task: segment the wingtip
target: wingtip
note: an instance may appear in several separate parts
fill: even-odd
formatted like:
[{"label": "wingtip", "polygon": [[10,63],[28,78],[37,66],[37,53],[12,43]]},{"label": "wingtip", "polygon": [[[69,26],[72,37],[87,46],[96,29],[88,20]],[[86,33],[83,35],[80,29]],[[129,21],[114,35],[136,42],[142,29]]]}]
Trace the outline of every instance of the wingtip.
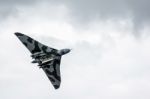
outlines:
[{"label": "wingtip", "polygon": [[23,34],[19,32],[18,32],[13,33],[17,36],[23,36]]},{"label": "wingtip", "polygon": [[54,86],[54,87],[56,90],[59,89],[60,86]]}]

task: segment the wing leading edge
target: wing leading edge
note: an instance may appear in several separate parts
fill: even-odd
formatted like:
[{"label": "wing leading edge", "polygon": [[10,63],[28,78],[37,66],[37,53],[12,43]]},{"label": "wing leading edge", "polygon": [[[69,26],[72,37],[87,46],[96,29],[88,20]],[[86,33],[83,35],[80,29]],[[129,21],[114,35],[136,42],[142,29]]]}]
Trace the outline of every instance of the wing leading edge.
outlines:
[{"label": "wing leading edge", "polygon": [[32,54],[36,53],[37,52],[45,52],[43,53],[50,52],[56,52],[57,50],[53,48],[47,46],[43,44],[41,44],[41,43],[26,35],[18,32],[15,33],[15,34],[19,39],[27,48]]}]

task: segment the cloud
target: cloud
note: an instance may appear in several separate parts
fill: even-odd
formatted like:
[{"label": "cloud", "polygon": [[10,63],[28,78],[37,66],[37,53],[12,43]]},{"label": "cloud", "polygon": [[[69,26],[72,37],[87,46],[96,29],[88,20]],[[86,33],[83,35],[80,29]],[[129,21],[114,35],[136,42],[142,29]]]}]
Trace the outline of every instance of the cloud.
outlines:
[{"label": "cloud", "polygon": [[[149,70],[150,45],[149,47],[150,38],[146,35],[150,31],[148,26],[140,31],[142,35],[142,39],[135,39],[132,34],[133,24],[132,18],[143,19],[141,22],[145,22],[145,20],[142,16],[138,18],[140,12],[147,10],[145,9],[138,11],[140,2],[138,1],[128,1],[116,0],[116,2],[108,0],[104,1],[98,0],[100,1],[93,0],[93,2],[89,1],[70,1],[49,1],[45,0],[43,1],[15,1],[11,2],[7,1],[3,2],[3,5],[9,5],[1,11],[5,12],[7,17],[1,17],[2,23],[0,23],[0,58],[1,62],[0,73],[0,94],[0,98],[6,99],[13,98],[17,99],[24,98],[33,98],[39,99],[43,98],[47,99],[52,98],[56,98],[66,99],[66,97],[74,99],[84,99],[82,98],[91,99],[91,98],[98,99],[102,98],[105,99],[142,99],[140,98],[149,99],[149,85],[150,81],[149,76]],[[58,49],[65,48],[74,48],[68,55],[63,56],[61,64],[62,83],[60,89],[55,91],[43,71],[35,65],[30,63],[31,60],[29,51],[23,46],[13,33],[17,31],[24,33],[34,38],[42,43]],[[8,7],[15,10],[9,12]],[[87,26],[82,27],[83,23]]]},{"label": "cloud", "polygon": [[[23,7],[23,6],[27,8],[34,8],[35,5],[39,3],[39,7],[40,6],[44,3],[50,6],[54,5],[57,6],[63,5],[67,8],[69,12],[70,22],[71,22],[74,24],[81,24],[85,25],[90,22],[96,19],[99,20],[106,20],[113,19],[122,20],[127,19],[132,21],[134,25],[134,29],[138,30],[139,28],[143,29],[144,25],[145,24],[149,23],[149,15],[150,17],[149,10],[149,0],[144,0],[140,1],[134,0],[125,0],[127,1],[121,0],[98,0],[75,0],[77,1],[71,0],[59,0],[55,1],[51,0],[43,0],[42,2],[38,0],[1,0],[1,11],[0,9],[1,16],[0,16],[2,20],[12,15],[16,15],[19,13],[18,8]],[[44,8],[47,10],[49,10],[49,8]],[[54,13],[50,11],[49,13]]]},{"label": "cloud", "polygon": [[18,13],[17,7],[20,6],[26,6],[31,5],[36,2],[34,1],[36,0],[0,0],[0,14],[1,12],[0,16],[0,20],[2,21],[10,17],[11,16],[16,16]]},{"label": "cloud", "polygon": [[[110,18],[119,18],[133,17],[134,23],[136,22],[138,23],[134,25],[136,25],[143,24],[141,23],[149,21],[149,18],[150,14],[148,10],[149,8],[149,0],[138,1],[136,0],[125,0],[127,1],[121,0],[112,0],[114,1],[108,0],[92,0],[94,1],[86,0],[81,0],[83,1],[78,0],[76,1],[69,1],[68,5],[69,4],[70,6],[68,7],[72,8],[74,13],[75,13],[74,16],[81,17],[82,19],[91,18],[93,18],[97,15],[105,19]],[[89,19],[87,19],[88,22]]]}]

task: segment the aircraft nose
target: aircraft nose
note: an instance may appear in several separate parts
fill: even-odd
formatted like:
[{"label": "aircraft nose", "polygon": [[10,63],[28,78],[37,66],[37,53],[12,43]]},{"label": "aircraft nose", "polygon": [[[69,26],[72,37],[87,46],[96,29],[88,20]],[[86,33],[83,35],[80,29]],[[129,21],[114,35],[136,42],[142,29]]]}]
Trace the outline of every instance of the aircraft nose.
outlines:
[{"label": "aircraft nose", "polygon": [[70,49],[68,49],[67,48],[66,53],[68,53],[72,50]]},{"label": "aircraft nose", "polygon": [[69,52],[73,49],[69,49],[69,51],[67,52]]}]

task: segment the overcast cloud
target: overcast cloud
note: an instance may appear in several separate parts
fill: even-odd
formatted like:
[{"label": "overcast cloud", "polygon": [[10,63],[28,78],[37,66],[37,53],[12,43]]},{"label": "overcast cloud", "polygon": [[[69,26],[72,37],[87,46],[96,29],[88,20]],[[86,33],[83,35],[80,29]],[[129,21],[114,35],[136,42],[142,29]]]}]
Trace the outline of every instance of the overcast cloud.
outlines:
[{"label": "overcast cloud", "polygon": [[[0,99],[28,99],[34,99],[64,99],[68,98],[75,99],[149,99],[150,81],[149,74],[150,76],[150,52],[149,21],[150,14],[149,9],[149,0],[56,0],[0,0],[0,46],[1,44],[0,53]],[[72,48],[73,50],[62,58],[61,66],[62,82],[59,90],[55,90],[42,70],[35,65],[30,63],[31,60],[29,51],[23,46],[13,33],[18,31],[24,33],[47,45],[58,49],[65,48]]]},{"label": "overcast cloud", "polygon": [[0,15],[2,18],[6,18],[11,15],[15,15],[21,12],[17,12],[20,7],[25,6],[23,7],[28,7],[30,6],[34,8],[33,6],[37,3],[41,4],[43,2],[49,5],[49,6],[54,5],[63,5],[68,8],[71,18],[75,20],[75,22],[78,22],[83,24],[91,21],[96,18],[101,19],[106,19],[104,20],[111,19],[124,19],[129,18],[133,23],[135,27],[135,29],[137,29],[143,26],[144,24],[149,23],[149,15],[150,17],[149,10],[149,0],[74,0],[76,1],[72,0],[43,0],[42,2],[39,0],[2,0],[0,1],[1,7],[0,11],[2,14]]}]

